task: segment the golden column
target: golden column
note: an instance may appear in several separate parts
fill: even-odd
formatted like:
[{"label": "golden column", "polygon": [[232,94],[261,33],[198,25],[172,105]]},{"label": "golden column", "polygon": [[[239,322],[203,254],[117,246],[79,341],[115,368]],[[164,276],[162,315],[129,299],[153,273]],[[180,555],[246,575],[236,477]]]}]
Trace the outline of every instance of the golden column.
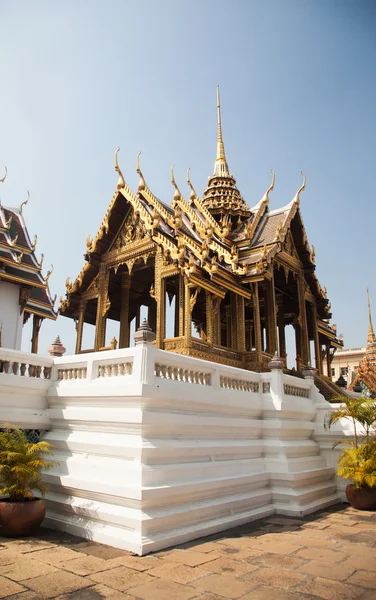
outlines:
[{"label": "golden column", "polygon": [[98,281],[98,298],[96,320],[95,345],[95,351],[101,350],[99,349],[105,346],[106,322],[106,316],[110,306],[108,295],[109,272],[106,268],[105,264],[101,263],[99,268]]},{"label": "golden column", "polygon": [[330,342],[327,342],[326,345],[326,353],[327,371],[327,376],[328,376],[330,380],[332,380],[331,367],[330,345]]},{"label": "golden column", "polygon": [[166,321],[166,297],[165,280],[162,276],[163,266],[163,259],[162,250],[158,248],[155,261],[155,282],[154,286],[155,294],[155,299],[157,304],[156,327],[156,347],[162,349],[164,344]]},{"label": "golden column", "polygon": [[323,373],[322,356],[321,345],[319,342],[318,325],[317,312],[317,308],[316,303],[312,303],[312,321],[314,338],[315,358],[315,365],[318,372],[321,376]]},{"label": "golden column", "polygon": [[214,327],[213,316],[213,298],[211,292],[206,291],[206,329],[207,343],[211,352],[213,345],[213,337],[214,339],[213,331]]},{"label": "golden column", "polygon": [[185,302],[184,319],[185,322],[184,325],[185,348],[189,349],[191,345],[191,314],[195,301],[195,294],[191,294],[191,289],[189,285],[188,278],[186,278],[184,282],[184,298]]},{"label": "golden column", "polygon": [[131,277],[129,273],[123,272],[121,278],[121,282],[120,321],[119,344],[119,348],[129,347],[130,343],[129,311],[129,304],[131,281]]},{"label": "golden column", "polygon": [[38,345],[39,333],[41,325],[43,319],[40,317],[34,314],[33,317],[32,337],[31,342],[31,353],[38,353]]},{"label": "golden column", "polygon": [[301,272],[298,277],[298,292],[299,314],[299,322],[301,334],[301,358],[304,366],[308,365],[310,352],[309,351],[309,344],[308,333],[307,320],[305,298],[305,285],[304,276]]},{"label": "golden column", "polygon": [[271,279],[268,283],[268,293],[269,299],[268,303],[269,309],[269,328],[270,334],[269,343],[270,353],[273,354],[278,350],[277,320],[277,311],[275,294],[274,279],[274,272]]},{"label": "golden column", "polygon": [[84,321],[84,316],[87,302],[85,300],[81,299],[79,305],[79,314],[78,321],[76,327],[76,341],[75,354],[79,354],[81,352],[82,346],[82,341]]},{"label": "golden column", "polygon": [[256,359],[257,365],[261,365],[262,361],[262,348],[261,325],[260,312],[259,291],[258,282],[253,283],[253,303],[254,325],[255,344],[256,352]]},{"label": "golden column", "polygon": [[241,353],[245,353],[246,349],[245,321],[245,304],[243,296],[237,296],[237,323],[238,325],[237,330],[237,334],[238,339],[237,341],[238,345],[238,349]]},{"label": "golden column", "polygon": [[281,358],[286,358],[286,347],[285,330],[284,311],[284,307],[283,296],[279,296],[277,304],[277,325],[278,329],[279,349],[279,354]]}]

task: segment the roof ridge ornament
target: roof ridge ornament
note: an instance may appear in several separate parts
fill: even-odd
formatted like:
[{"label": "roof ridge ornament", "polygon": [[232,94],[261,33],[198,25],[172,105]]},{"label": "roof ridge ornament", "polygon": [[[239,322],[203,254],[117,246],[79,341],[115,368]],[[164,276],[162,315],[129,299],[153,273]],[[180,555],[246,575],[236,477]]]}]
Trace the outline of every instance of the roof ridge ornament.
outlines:
[{"label": "roof ridge ornament", "polygon": [[120,148],[118,148],[115,152],[115,170],[119,175],[119,177],[117,187],[118,189],[123,188],[125,187],[125,183],[122,172],[121,171],[118,162],[118,153],[120,150]]},{"label": "roof ridge ornament", "polygon": [[182,196],[180,191],[176,183],[174,176],[174,169],[175,165],[172,165],[171,170],[171,182],[175,189],[175,191],[173,199],[176,200],[178,200],[183,197]]},{"label": "roof ridge ornament", "polygon": [[190,179],[190,166],[187,170],[186,176],[187,182],[191,190],[190,199],[192,201],[196,198],[198,198],[197,194]]},{"label": "roof ridge ornament", "polygon": [[0,178],[0,183],[4,183],[7,176],[7,168],[5,165],[5,174],[3,178],[1,180]]},{"label": "roof ridge ornament", "polygon": [[51,269],[47,271],[47,273],[45,277],[44,278],[44,282],[47,283],[53,271],[53,264],[51,264]]},{"label": "roof ridge ornament", "polygon": [[261,203],[269,203],[269,191],[270,193],[273,189],[274,191],[275,178],[275,174],[273,170],[270,170],[270,171],[272,175],[272,181],[270,185],[266,191],[261,201]]},{"label": "roof ridge ornament", "polygon": [[306,184],[306,176],[302,170],[301,173],[302,177],[303,175],[303,183],[297,192],[294,198],[293,202],[296,202],[299,206],[300,202],[300,193],[305,190]]},{"label": "roof ridge ornament", "polygon": [[21,203],[19,211],[20,213],[20,215],[22,215],[23,209],[23,207],[27,205],[30,198],[30,193],[31,192],[27,191],[27,197],[25,201]]},{"label": "roof ridge ornament", "polygon": [[139,156],[141,155],[141,151],[139,151],[136,157],[136,171],[139,175],[140,176],[140,180],[138,186],[138,191],[141,191],[145,189],[146,188],[146,184],[141,170],[140,167]]}]

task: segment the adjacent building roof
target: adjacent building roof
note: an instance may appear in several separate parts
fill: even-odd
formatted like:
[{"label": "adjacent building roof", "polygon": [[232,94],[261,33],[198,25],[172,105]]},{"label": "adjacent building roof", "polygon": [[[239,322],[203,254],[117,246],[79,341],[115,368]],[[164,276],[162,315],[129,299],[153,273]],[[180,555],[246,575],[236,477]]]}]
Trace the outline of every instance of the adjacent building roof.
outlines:
[{"label": "adjacent building roof", "polygon": [[[29,198],[18,208],[11,208],[0,205],[0,279],[21,286],[20,303],[26,317],[31,314],[35,314],[41,317],[55,320],[57,316],[54,306],[56,298],[52,299],[49,291],[48,280],[52,272],[52,267],[44,277],[42,273],[43,254],[40,262],[36,257],[35,252],[37,241],[37,235],[31,243],[23,215],[23,209]],[[5,176],[0,182],[4,182]]]}]

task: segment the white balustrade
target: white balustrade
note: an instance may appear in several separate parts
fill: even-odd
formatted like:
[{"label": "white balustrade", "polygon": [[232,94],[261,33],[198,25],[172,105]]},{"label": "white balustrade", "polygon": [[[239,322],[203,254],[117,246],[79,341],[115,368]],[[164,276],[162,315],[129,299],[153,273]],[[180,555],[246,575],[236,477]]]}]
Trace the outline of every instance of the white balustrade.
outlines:
[{"label": "white balustrade", "polygon": [[259,392],[259,382],[252,381],[225,376],[220,376],[220,387],[222,388],[239,391],[248,392]]},{"label": "white balustrade", "polygon": [[155,363],[154,372],[155,377],[175,381],[210,386],[211,384],[211,378],[209,373],[166,364]]},{"label": "white balustrade", "polygon": [[9,375],[23,377],[31,377],[39,379],[50,379],[53,360],[49,358],[42,358],[37,355],[4,348],[0,348],[0,375]]}]

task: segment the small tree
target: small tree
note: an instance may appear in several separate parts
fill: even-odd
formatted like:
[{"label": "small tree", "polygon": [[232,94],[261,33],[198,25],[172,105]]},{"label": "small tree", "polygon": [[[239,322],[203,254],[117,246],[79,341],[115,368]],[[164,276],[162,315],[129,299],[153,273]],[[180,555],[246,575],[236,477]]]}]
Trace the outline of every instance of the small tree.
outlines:
[{"label": "small tree", "polygon": [[42,472],[51,468],[55,465],[55,462],[44,458],[44,455],[52,455],[52,445],[44,440],[36,443],[29,442],[24,432],[18,428],[7,424],[7,429],[0,433],[0,494],[9,496],[9,501],[16,502],[34,499],[34,491],[39,492],[43,497],[46,490],[46,484],[43,483],[41,477]]}]

